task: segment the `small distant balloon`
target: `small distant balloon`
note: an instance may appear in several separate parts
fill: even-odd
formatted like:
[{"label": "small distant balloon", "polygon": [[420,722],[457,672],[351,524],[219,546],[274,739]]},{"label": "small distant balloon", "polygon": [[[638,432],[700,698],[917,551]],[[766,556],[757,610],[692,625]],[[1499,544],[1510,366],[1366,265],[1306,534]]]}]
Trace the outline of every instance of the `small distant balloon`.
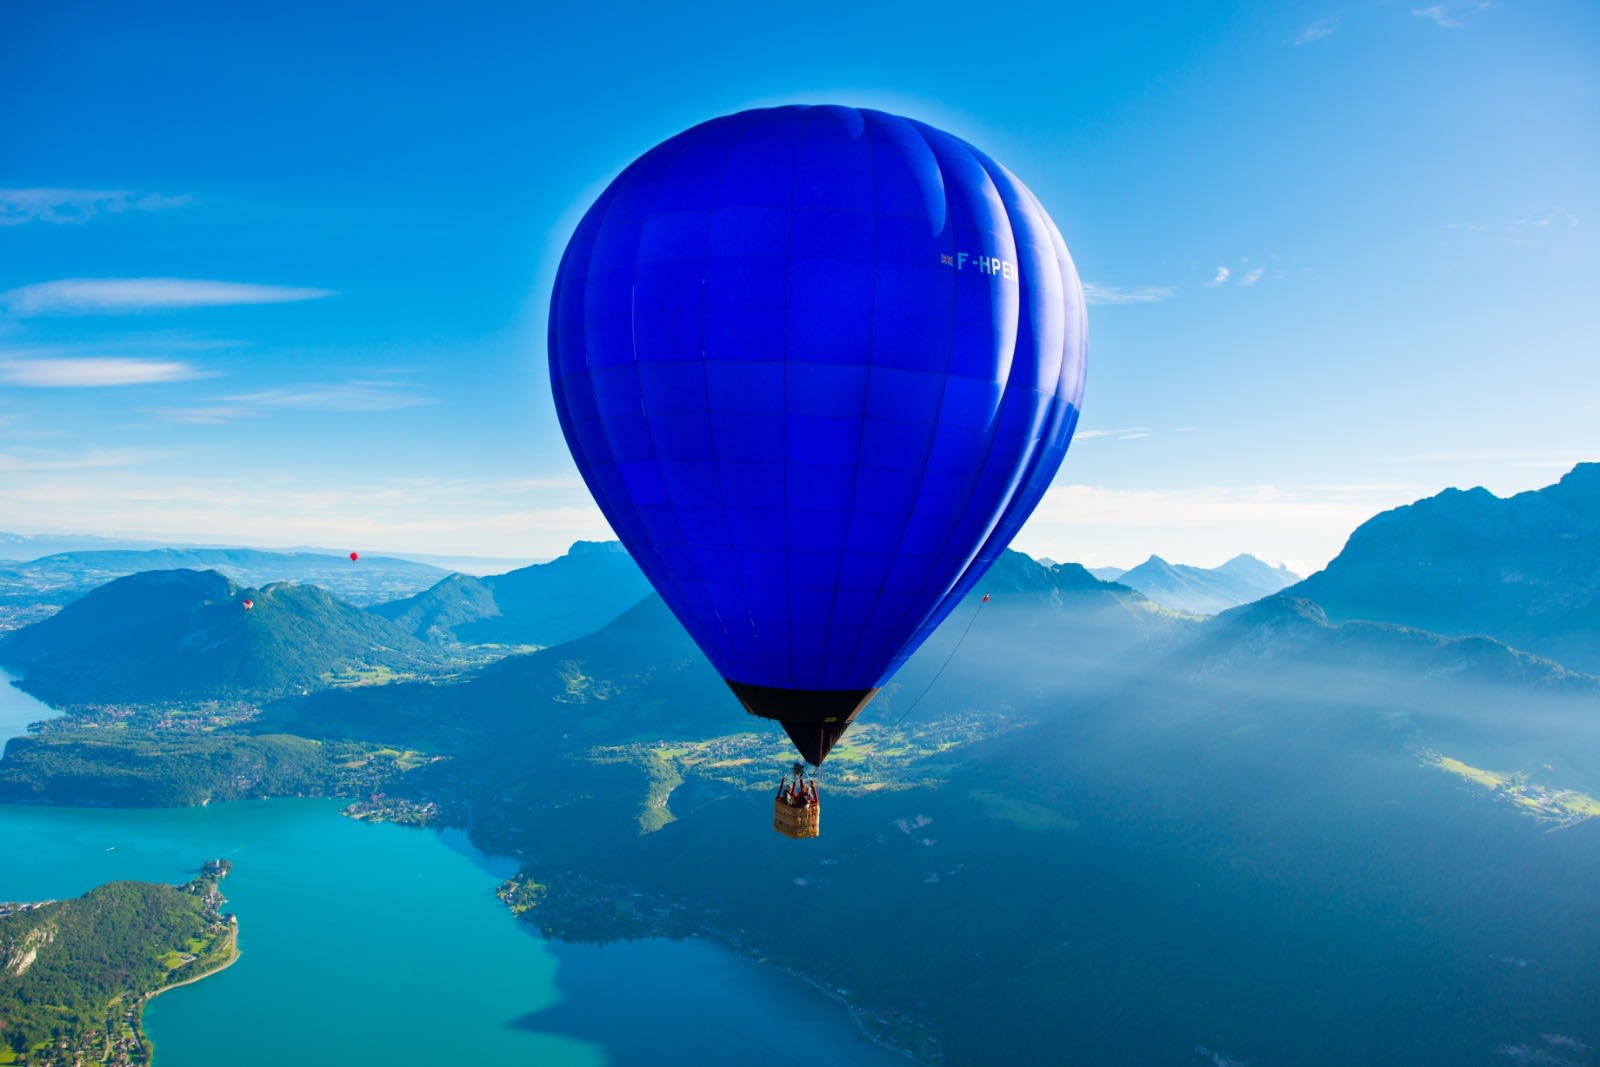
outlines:
[{"label": "small distant balloon", "polygon": [[243,608],[248,611],[253,609],[253,599],[245,599],[243,602]]},{"label": "small distant balloon", "polygon": [[350,561],[357,561],[359,558],[359,552],[352,551],[349,555]]},{"label": "small distant balloon", "polygon": [[981,603],[988,603],[990,599],[990,595],[988,593],[984,593]]}]

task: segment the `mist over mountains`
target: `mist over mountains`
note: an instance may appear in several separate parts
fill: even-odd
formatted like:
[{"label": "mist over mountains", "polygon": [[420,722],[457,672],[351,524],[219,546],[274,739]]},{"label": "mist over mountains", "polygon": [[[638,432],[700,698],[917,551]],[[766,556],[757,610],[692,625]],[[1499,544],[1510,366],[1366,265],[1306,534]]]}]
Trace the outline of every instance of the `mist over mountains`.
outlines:
[{"label": "mist over mountains", "polygon": [[[1487,768],[1524,769],[1554,785],[1600,791],[1597,680],[1483,637],[1451,638],[1389,623],[1337,623],[1304,598],[1273,597],[1206,621],[1178,614],[1070,564],[1049,566],[1010,552],[976,593],[872,705],[824,770],[825,835],[802,849],[766,830],[762,774],[785,761],[781,734],[743,714],[656,597],[582,639],[505,660],[455,685],[328,693],[273,709],[257,727],[339,737],[393,731],[410,744],[476,737],[410,783],[439,797],[495,797],[474,807],[474,839],[549,873],[571,869],[663,899],[701,901],[768,958],[821,969],[830,982],[883,1005],[922,1005],[950,1063],[1049,1062],[1065,1048],[1084,1063],[1184,1062],[1199,1045],[1232,1062],[1504,1062],[1503,1048],[1538,1047],[1543,1035],[1590,1042],[1600,927],[1590,888],[1600,872],[1593,819],[1559,831],[1426,761],[1431,750]],[[969,743],[919,748],[913,729],[949,739],[976,722],[991,724]]]},{"label": "mist over mountains", "polygon": [[141,572],[176,569],[219,570],[242,585],[257,586],[289,581],[319,586],[351,602],[366,605],[419,591],[451,573],[439,567],[391,557],[363,556],[357,563],[345,556],[319,552],[283,552],[244,548],[156,548],[152,547],[70,551],[11,563],[0,563],[0,605],[18,605],[41,602],[64,604],[113,579]]},{"label": "mist over mountains", "polygon": [[157,549],[171,547],[161,542],[114,538],[80,534],[62,534],[28,535],[0,531],[0,560],[23,562],[49,555],[82,551],[116,551]]},{"label": "mist over mountains", "polygon": [[1361,619],[1396,623],[1453,636],[1481,633],[1585,672],[1600,672],[1600,493],[1600,463],[1582,463],[1554,485],[1501,499],[1482,489],[1453,490],[1380,514],[1359,527],[1328,567],[1285,591],[1318,603],[1334,621]]},{"label": "mist over mountains", "polygon": [[[1008,551],[908,670],[877,699],[878,708],[907,704],[919,678],[917,664],[942,657],[946,687],[1002,669],[1022,678],[1043,671],[1069,672],[1084,687],[1127,678],[1186,641],[1190,660],[1300,671],[1357,667],[1392,673],[1405,658],[1431,648],[1426,674],[1458,673],[1464,681],[1511,678],[1550,689],[1576,684],[1570,672],[1600,665],[1591,635],[1600,625],[1594,593],[1600,570],[1600,465],[1584,464],[1553,487],[1501,501],[1482,490],[1447,492],[1364,523],[1325,571],[1284,589],[1290,573],[1243,555],[1214,570],[1170,565],[1156,557],[1109,583],[1075,564],[1053,564]],[[258,592],[265,610],[311,598],[318,607],[259,611],[244,620],[230,607],[217,616],[241,634],[243,621],[302,666],[292,685],[270,670],[210,666],[210,679],[185,678],[187,659],[173,659],[166,685],[139,684],[138,694],[165,698],[214,690],[266,694],[319,686],[312,664],[323,674],[361,660],[399,668],[438,660],[425,646],[555,646],[595,633],[650,593],[647,582],[619,543],[578,542],[559,559],[486,578],[452,574],[419,592],[358,610],[307,586]],[[72,610],[0,642],[0,658],[46,679],[55,695],[100,699],[129,674],[108,669],[117,647],[137,648],[131,660],[147,659],[153,647],[216,649],[220,632],[205,612],[245,595],[237,577],[163,578],[181,572],[154,570],[92,592]],[[59,571],[82,580],[97,572],[153,560],[165,563],[222,556],[237,573],[329,567],[338,575],[364,570],[338,558],[236,550],[82,553],[28,563],[34,577]],[[1255,590],[1269,590],[1246,608],[1218,608]],[[433,570],[396,560],[413,580]],[[191,599],[180,609],[171,601],[177,590]],[[1222,611],[1209,625],[1191,616]],[[1434,635],[1484,639],[1444,642]]]},{"label": "mist over mountains", "polygon": [[[391,745],[449,758],[423,764],[384,788],[438,805],[485,850],[516,857],[540,883],[586,879],[737,935],[751,953],[812,973],[865,1005],[914,1014],[949,1063],[1507,1063],[1518,1049],[1592,1067],[1562,1049],[1598,1045],[1600,820],[1586,813],[1600,791],[1600,678],[1575,657],[1600,643],[1593,607],[1597,467],[1585,464],[1552,488],[1500,501],[1481,491],[1445,493],[1367,522],[1325,572],[1207,619],[1085,570],[1009,552],[872,703],[823,768],[824,836],[799,845],[770,833],[770,791],[791,753],[777,724],[747,716],[659,598],[645,591],[620,545],[579,546],[557,561],[489,579],[451,578],[367,612],[300,585],[262,588],[246,622],[223,575],[171,570],[118,580],[0,643],[0,662],[17,663],[31,692],[145,693],[138,668],[184,680],[159,692],[214,696],[255,677],[253,692],[279,694],[251,721],[206,735],[206,760],[289,768],[251,782],[312,781],[292,740]],[[110,731],[64,731],[55,744],[14,744],[6,764],[12,794],[46,801],[79,797]],[[454,676],[339,689],[324,684],[345,658],[394,653],[397,671],[487,637],[505,645],[546,644]],[[548,921],[554,936],[597,940],[630,935],[598,893]],[[270,663],[302,665],[271,686]]]},{"label": "mist over mountains", "polygon": [[1164,607],[1208,616],[1271,595],[1300,580],[1300,576],[1281,566],[1273,567],[1248,554],[1240,554],[1216,568],[1205,569],[1182,564],[1171,564],[1155,555],[1133,569],[1102,575],[1105,579],[1136,589]]}]

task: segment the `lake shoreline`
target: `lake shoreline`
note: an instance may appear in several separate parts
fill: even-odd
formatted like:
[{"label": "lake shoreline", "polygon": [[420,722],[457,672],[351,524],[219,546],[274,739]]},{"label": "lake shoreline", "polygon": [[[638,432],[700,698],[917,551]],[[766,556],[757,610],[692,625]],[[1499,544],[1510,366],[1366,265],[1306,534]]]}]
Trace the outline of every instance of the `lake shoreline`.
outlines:
[{"label": "lake shoreline", "polygon": [[242,954],[238,947],[238,931],[236,923],[231,923],[228,935],[226,958],[205,970],[147,993],[140,997],[134,1009],[134,1017],[131,1021],[132,1029],[145,1051],[146,1064],[154,1064],[155,1045],[144,1029],[144,1011],[149,1004],[162,994],[181,987],[195,984],[218,974],[234,965]]},{"label": "lake shoreline", "polygon": [[[458,829],[434,834],[340,818],[332,800],[287,799],[156,810],[75,809],[34,805],[0,805],[0,845],[36,860],[7,881],[7,895],[25,899],[64,898],[109,881],[165,882],[196,853],[231,860],[227,908],[249,936],[250,965],[217,982],[195,981],[218,973],[182,976],[194,988],[183,996],[146,1000],[140,1023],[160,1067],[209,1067],[222,1049],[235,1067],[274,1067],[284,1033],[316,1034],[316,1042],[296,1058],[310,1067],[366,1062],[539,1062],[551,1067],[629,1067],[698,1062],[762,1062],[769,1049],[805,1046],[839,1067],[905,1067],[907,1061],[868,1041],[836,1005],[760,970],[712,936],[606,947],[550,944],[516,922],[493,897],[494,884],[516,868],[468,845]],[[466,1047],[452,1030],[410,1027],[413,1000],[423,988],[470,1032]],[[372,915],[433,916],[398,938]],[[346,951],[305,964],[332,937],[342,938]],[[620,1012],[643,1023],[622,1033],[614,1025]],[[742,1021],[738,1027],[717,1027],[730,1012]],[[116,1014],[120,1020],[135,1003],[129,996]],[[675,982],[669,1005],[658,990]]]},{"label": "lake shoreline", "polygon": [[[879,1028],[887,1029],[874,1012],[852,1002],[816,977],[785,965],[773,962],[746,949],[736,935],[702,923],[694,915],[683,915],[674,925],[690,936],[701,936],[748,963],[771,968],[804,983],[827,1000],[839,1005],[850,1019],[852,1030],[873,1046],[912,1063],[937,1064],[937,1059],[925,1059],[889,1040]],[[522,861],[517,857],[483,847],[472,840],[471,825],[454,825],[438,818],[438,809],[429,811],[424,819],[392,818],[386,810],[379,811],[380,818],[359,818],[359,803],[336,812],[355,822],[391,822],[439,831],[457,830],[466,834],[468,843],[488,861],[499,860],[522,867]],[[163,809],[111,802],[100,804],[62,804],[45,796],[8,797],[6,803],[32,807],[143,811]],[[137,1029],[143,1039],[143,1009],[147,1003],[169,989],[198,982],[232,965],[238,958],[237,942],[233,940],[228,960],[200,974],[193,975],[142,997],[138,1006]],[[49,714],[35,721],[68,716],[23,692],[24,698],[45,708]],[[35,736],[24,724],[18,732],[19,736]],[[322,799],[348,799],[329,792]],[[567,939],[546,935],[546,940],[558,941]]]},{"label": "lake shoreline", "polygon": [[[200,981],[232,965],[238,957],[236,919],[219,911],[225,901],[218,886],[231,866],[224,860],[207,860],[198,877],[180,885],[120,878],[97,885],[79,897],[40,900],[4,908],[9,928],[0,938],[22,962],[0,978],[0,1008],[6,1011],[9,1053],[19,1051],[11,1042],[20,1039],[25,1062],[33,1062],[41,1031],[49,1033],[48,1043],[83,1062],[85,1058],[109,1064],[150,1063],[154,1046],[144,1029],[144,1011],[151,1000],[167,990]],[[44,951],[44,985],[30,988],[24,975]],[[132,921],[102,928],[105,916],[133,916]],[[59,954],[63,953],[72,967],[63,973]],[[86,954],[84,937],[92,937]]]},{"label": "lake shoreline", "polygon": [[732,950],[734,954],[756,965],[771,968],[811,987],[822,996],[843,1006],[860,1033],[867,1040],[887,1051],[912,1062],[932,1067],[943,1061],[922,1059],[909,1050],[893,1044],[873,1031],[865,1017],[869,1012],[837,992],[824,986],[819,979],[784,964],[771,963],[764,957],[759,957],[744,947],[736,935],[702,924],[695,931],[719,941]]},{"label": "lake shoreline", "polygon": [[[672,904],[646,891],[592,879],[572,871],[546,873],[547,883],[536,880],[523,861],[474,845],[481,855],[502,858],[519,866],[516,874],[501,884],[495,895],[515,918],[534,927],[546,942],[577,945],[608,942],[705,939],[749,964],[768,968],[806,985],[827,1000],[842,1006],[859,1035],[873,1045],[913,1063],[934,1067],[943,1062],[937,1051],[928,1057],[893,1041],[895,1026],[883,1021],[878,1012],[852,1002],[844,992],[791,965],[772,960],[747,947],[737,934],[711,925],[681,904]],[[926,1034],[927,1027],[908,1019],[900,1025]],[[609,910],[595,901],[611,902]]]}]

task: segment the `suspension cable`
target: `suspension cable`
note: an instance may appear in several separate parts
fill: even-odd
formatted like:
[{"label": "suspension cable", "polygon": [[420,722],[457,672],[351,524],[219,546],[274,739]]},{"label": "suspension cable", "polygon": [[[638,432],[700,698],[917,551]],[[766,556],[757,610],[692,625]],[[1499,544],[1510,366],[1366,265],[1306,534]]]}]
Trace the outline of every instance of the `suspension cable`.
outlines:
[{"label": "suspension cable", "polygon": [[940,678],[966,639],[983,607],[989,600],[990,593],[985,593],[974,611],[960,637],[943,663],[925,688],[905,711],[896,719],[891,728],[898,728],[901,724],[922,701]]}]

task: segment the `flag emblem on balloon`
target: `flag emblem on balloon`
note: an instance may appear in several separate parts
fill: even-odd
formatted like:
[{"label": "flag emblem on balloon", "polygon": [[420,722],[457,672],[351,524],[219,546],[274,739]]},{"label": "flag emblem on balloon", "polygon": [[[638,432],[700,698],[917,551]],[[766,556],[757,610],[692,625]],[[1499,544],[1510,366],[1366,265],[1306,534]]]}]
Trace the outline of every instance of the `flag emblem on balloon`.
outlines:
[{"label": "flag emblem on balloon", "polygon": [[[577,467],[618,537],[748,711],[781,721],[807,761],[819,763],[862,708],[986,572],[1039,501],[1063,459],[1078,418],[1087,352],[1082,287],[1063,240],[1039,202],[1012,174],[970,144],[925,124],[875,111],[828,106],[759,109],[704,122],[645,153],[613,181],[579,222],[558,269],[549,318],[549,365],[556,410]],[[975,284],[963,264],[1012,284]]]}]

